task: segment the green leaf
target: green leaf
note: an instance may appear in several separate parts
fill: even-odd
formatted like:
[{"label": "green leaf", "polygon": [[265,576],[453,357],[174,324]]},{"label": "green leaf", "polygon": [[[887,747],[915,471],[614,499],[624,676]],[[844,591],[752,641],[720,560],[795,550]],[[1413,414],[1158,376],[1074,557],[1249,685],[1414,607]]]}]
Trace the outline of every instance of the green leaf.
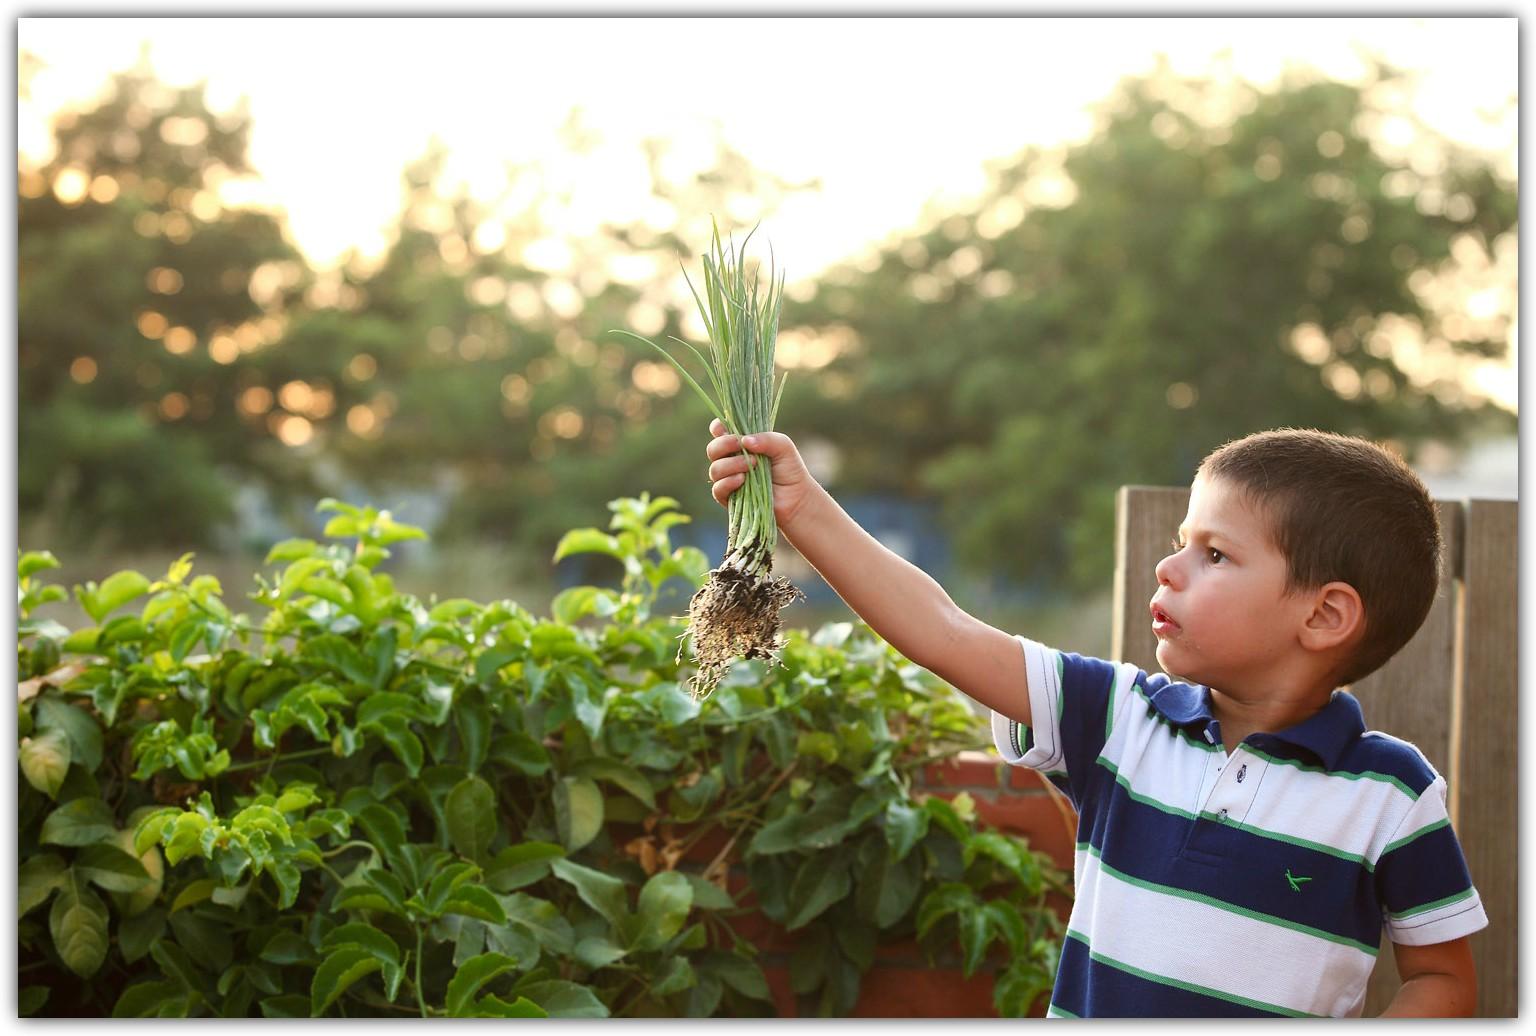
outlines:
[{"label": "green leaf", "polygon": [[189,882],[181,888],[173,900],[171,906],[172,913],[188,908],[209,900],[213,892],[218,886],[216,881],[211,878],[200,878]]},{"label": "green leaf", "polygon": [[372,685],[373,667],[353,644],[340,636],[332,634],[325,634],[306,641],[301,658],[313,662],[340,673],[351,681],[368,686]]},{"label": "green leaf", "polygon": [[564,856],[565,852],[563,848],[552,843],[540,842],[525,842],[502,849],[485,868],[485,884],[499,892],[506,893],[533,883],[549,873],[551,860]]},{"label": "green leaf", "polygon": [[886,807],[884,829],[886,840],[894,852],[897,859],[904,859],[912,849],[927,834],[929,814],[922,809],[907,802],[893,799]]},{"label": "green leaf", "polygon": [[55,948],[67,967],[81,977],[88,978],[97,971],[105,960],[108,946],[108,914],[106,904],[76,875],[71,875],[62,885],[50,911],[49,925]]},{"label": "green leaf", "polygon": [[18,580],[26,579],[37,572],[60,567],[60,563],[51,551],[28,551],[23,553],[18,560]]},{"label": "green leaf", "polygon": [[283,994],[265,998],[259,1003],[264,1018],[304,1018],[310,1016],[311,999],[298,994]]},{"label": "green leaf", "polygon": [[279,965],[312,963],[315,958],[315,950],[309,942],[297,934],[285,931],[278,931],[266,942],[259,954],[260,960]]},{"label": "green leaf", "polygon": [[749,959],[733,953],[711,952],[702,958],[709,972],[743,995],[758,1000],[772,1000],[771,991],[761,967]]},{"label": "green leaf", "polygon": [[595,613],[604,614],[602,609],[606,608],[606,614],[612,614],[618,603],[618,596],[611,591],[596,587],[583,585],[568,588],[560,592],[551,602],[551,617],[557,622],[569,625]]},{"label": "green leaf", "polygon": [[574,886],[580,898],[617,928],[623,928],[629,916],[628,902],[624,883],[619,879],[565,859],[552,862],[551,869],[556,876]]},{"label": "green leaf", "polygon": [[84,846],[111,839],[115,831],[114,817],[109,806],[99,798],[82,797],[72,800],[56,809],[44,820],[39,838],[41,843],[71,846]]},{"label": "green leaf", "polygon": [[51,694],[41,696],[36,703],[37,713],[36,724],[41,731],[60,730],[70,741],[70,760],[80,764],[93,773],[100,765],[102,758],[102,729],[95,719],[81,708],[63,701]]},{"label": "green leaf", "polygon": [[183,621],[176,626],[169,639],[168,648],[173,660],[180,664],[207,628],[207,620],[199,615]]},{"label": "green leaf", "polygon": [[984,959],[987,947],[992,940],[992,930],[986,913],[979,903],[961,910],[958,914],[960,940],[963,951],[963,975],[967,978],[973,975]]},{"label": "green leaf", "polygon": [[729,893],[714,883],[696,874],[678,871],[687,880],[692,890],[692,901],[694,906],[704,910],[733,910],[737,904]]},{"label": "green leaf", "polygon": [[604,812],[602,794],[591,778],[564,776],[556,783],[553,790],[553,798],[558,833],[561,841],[571,853],[590,843],[602,828]]},{"label": "green leaf", "polygon": [[165,807],[145,814],[138,822],[134,829],[133,838],[134,851],[141,856],[153,846],[160,845],[163,829],[182,813],[174,807]]},{"label": "green leaf", "polygon": [[384,962],[395,965],[401,964],[398,945],[392,937],[374,926],[356,922],[350,922],[339,926],[327,933],[322,942],[321,950],[330,950],[350,945],[365,949]]},{"label": "green leaf", "polygon": [[591,935],[579,940],[574,950],[575,959],[588,968],[595,970],[609,965],[625,956],[628,951],[610,940],[606,935]]},{"label": "green leaf", "polygon": [[77,594],[83,607],[95,622],[100,623],[104,616],[144,593],[150,588],[150,581],[140,573],[130,570],[116,572],[104,580],[100,587],[82,592],[77,587]]},{"label": "green leaf", "polygon": [[636,798],[650,809],[656,809],[655,795],[649,781],[640,770],[611,757],[592,756],[576,760],[567,770],[571,775],[585,777],[613,784]]},{"label": "green leaf", "polygon": [[50,988],[45,986],[26,986],[19,989],[18,1000],[18,1013],[20,1017],[35,1017],[49,998]]},{"label": "green leaf", "polygon": [[316,971],[311,984],[310,1003],[310,1017],[321,1017],[327,1008],[353,984],[367,975],[382,969],[385,964],[368,949],[353,945],[347,945],[334,950],[321,964]]},{"label": "green leaf", "polygon": [[230,932],[226,923],[190,910],[180,912],[173,910],[168,917],[168,922],[179,945],[184,948],[199,965],[216,975],[222,974],[229,966],[233,958],[233,946]]},{"label": "green leaf", "polygon": [[73,868],[82,878],[110,891],[133,892],[152,883],[152,879],[139,858],[112,844],[102,843],[86,846],[76,857]]},{"label": "green leaf", "polygon": [[68,771],[71,759],[71,747],[65,732],[53,730],[34,737],[25,737],[20,741],[18,752],[21,769],[29,784],[52,798],[56,798]]},{"label": "green leaf", "polygon": [[272,545],[262,564],[269,565],[280,561],[289,562],[314,556],[322,549],[317,542],[306,538],[289,538]]},{"label": "green leaf", "polygon": [[477,691],[471,690],[464,694],[454,708],[454,718],[458,731],[463,754],[462,762],[465,769],[471,773],[477,772],[485,762],[490,740],[492,723],[489,709]]},{"label": "green leaf", "polygon": [[697,981],[695,970],[689,959],[680,955],[669,959],[662,965],[651,984],[651,993],[661,998],[693,987]]},{"label": "green leaf", "polygon": [[846,853],[839,853],[829,857],[825,854],[817,854],[806,858],[799,867],[788,891],[788,914],[785,924],[786,929],[791,931],[804,926],[847,895],[852,886]]},{"label": "green leaf", "polygon": [[46,902],[51,895],[65,883],[68,870],[63,858],[51,853],[47,853],[26,859],[18,869],[19,887],[17,905],[17,916],[22,916]]},{"label": "green leaf", "polygon": [[424,760],[424,749],[420,740],[410,729],[408,721],[398,714],[386,714],[375,722],[367,725],[367,729],[379,731],[381,738],[405,767],[412,778],[419,776]]},{"label": "green leaf", "polygon": [[[162,1009],[169,1004],[179,1001],[185,1006],[186,996],[182,986],[175,982],[163,980],[152,980],[137,983],[125,989],[116,1001],[112,1011],[112,1018],[134,1018],[163,1016]],[[185,1009],[179,1014],[185,1017]]]},{"label": "green leaf", "polygon": [[163,934],[167,918],[165,910],[159,907],[151,907],[140,914],[122,919],[118,927],[118,942],[125,961],[132,964],[148,954],[152,942]]},{"label": "green leaf", "polygon": [[88,654],[95,652],[100,638],[100,630],[95,627],[86,627],[72,631],[59,647],[63,653]]},{"label": "green leaf", "polygon": [[563,535],[557,545],[552,561],[556,563],[569,556],[580,553],[600,553],[621,559],[625,556],[617,538],[598,529],[589,527],[571,530]]},{"label": "green leaf", "polygon": [[475,1004],[474,1017],[535,1018],[545,1018],[549,1017],[545,1011],[526,997],[520,996],[514,1001],[510,1003],[492,994],[486,994]]},{"label": "green leaf", "polygon": [[489,755],[491,760],[512,768],[527,776],[538,777],[546,773],[551,765],[550,755],[544,746],[522,731],[510,731],[500,734],[491,741]]},{"label": "green leaf", "polygon": [[357,812],[356,817],[371,841],[388,860],[407,842],[405,830],[397,814],[388,808],[378,803],[370,803]]},{"label": "green leaf", "polygon": [[572,982],[556,979],[550,979],[519,984],[514,991],[540,1007],[552,1018],[605,1018],[609,1016],[608,1009],[589,987]]},{"label": "green leaf", "polygon": [[509,920],[534,935],[540,946],[552,953],[563,956],[571,954],[575,942],[574,933],[570,923],[553,903],[519,892],[500,897]]},{"label": "green leaf", "polygon": [[702,704],[686,692],[674,681],[665,681],[634,697],[637,701],[658,714],[667,726],[677,726],[690,722],[698,716]]},{"label": "green leaf", "polygon": [[186,857],[195,853],[199,855],[203,854],[202,840],[204,832],[209,829],[209,823],[203,816],[194,812],[184,812],[175,818],[170,827],[171,835],[165,842],[165,855],[168,863],[173,867]]},{"label": "green leaf", "polygon": [[447,796],[444,807],[449,837],[455,849],[463,856],[472,860],[481,860],[486,854],[498,828],[496,795],[490,784],[478,776],[470,776],[456,784]]},{"label": "green leaf", "polygon": [[498,953],[485,953],[471,958],[458,968],[448,985],[445,1004],[450,1017],[466,1017],[473,1016],[472,1004],[476,995],[485,984],[500,975],[514,969],[517,965],[513,959]]},{"label": "green leaf", "polygon": [[443,903],[440,913],[449,914],[458,914],[478,919],[493,924],[505,924],[507,918],[500,902],[488,889],[478,885],[461,885],[453,890]]},{"label": "green leaf", "polygon": [[916,921],[916,933],[920,939],[925,936],[939,920],[948,915],[974,909],[977,902],[975,894],[968,886],[957,882],[945,882],[929,890],[920,903]]},{"label": "green leaf", "polygon": [[442,601],[431,608],[428,613],[428,619],[430,623],[447,623],[479,612],[483,607],[475,601],[463,598],[455,598]]},{"label": "green leaf", "polygon": [[641,890],[638,906],[638,936],[634,944],[637,949],[655,949],[660,947],[681,930],[693,903],[693,889],[685,876],[674,871],[661,871],[651,876]]},{"label": "green leaf", "polygon": [[913,856],[897,860],[882,841],[872,838],[861,852],[856,903],[861,916],[881,928],[893,926],[912,906],[922,889],[921,857]]}]

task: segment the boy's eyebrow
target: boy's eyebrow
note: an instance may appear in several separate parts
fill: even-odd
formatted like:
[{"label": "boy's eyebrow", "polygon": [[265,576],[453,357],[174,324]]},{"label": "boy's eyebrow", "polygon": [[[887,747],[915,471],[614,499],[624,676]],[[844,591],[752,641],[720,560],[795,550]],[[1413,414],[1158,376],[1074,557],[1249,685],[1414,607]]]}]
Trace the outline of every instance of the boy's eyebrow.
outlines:
[{"label": "boy's eyebrow", "polygon": [[[1244,545],[1242,539],[1219,528],[1213,529],[1203,529],[1199,530],[1201,537],[1206,540],[1219,539],[1241,549]],[[1188,542],[1188,523],[1181,523],[1178,528],[1176,534],[1180,542]]]}]

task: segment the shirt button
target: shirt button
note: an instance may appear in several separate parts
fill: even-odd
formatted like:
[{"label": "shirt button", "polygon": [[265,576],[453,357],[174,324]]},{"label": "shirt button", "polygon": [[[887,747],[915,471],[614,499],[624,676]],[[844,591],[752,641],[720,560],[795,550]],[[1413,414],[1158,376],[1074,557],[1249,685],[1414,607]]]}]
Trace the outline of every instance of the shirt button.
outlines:
[{"label": "shirt button", "polygon": [[1225,808],[1221,808],[1218,813],[1218,819],[1223,822],[1227,819],[1228,815],[1228,810]]}]

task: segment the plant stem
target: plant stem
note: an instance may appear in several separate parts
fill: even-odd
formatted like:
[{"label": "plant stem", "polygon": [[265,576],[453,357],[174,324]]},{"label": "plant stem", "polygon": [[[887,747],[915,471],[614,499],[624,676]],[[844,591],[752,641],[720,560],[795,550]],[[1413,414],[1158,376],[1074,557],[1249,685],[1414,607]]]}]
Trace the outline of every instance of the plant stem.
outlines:
[{"label": "plant stem", "polygon": [[271,767],[279,758],[284,761],[311,757],[332,752],[331,747],[323,747],[284,754],[276,754],[266,759],[260,759],[228,767],[222,772],[227,773],[256,768],[262,766]]},{"label": "plant stem", "polygon": [[425,1018],[429,1017],[421,986],[421,960],[423,948],[423,929],[418,925],[416,943],[416,958],[414,964],[414,988],[420,1010],[420,1017]]}]

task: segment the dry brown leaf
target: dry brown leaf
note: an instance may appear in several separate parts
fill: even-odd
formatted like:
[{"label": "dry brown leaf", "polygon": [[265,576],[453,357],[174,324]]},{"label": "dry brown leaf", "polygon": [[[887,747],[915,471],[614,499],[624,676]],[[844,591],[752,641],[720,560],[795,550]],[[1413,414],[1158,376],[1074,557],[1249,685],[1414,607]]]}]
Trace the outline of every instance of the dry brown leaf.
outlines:
[{"label": "dry brown leaf", "polygon": [[641,867],[648,876],[654,874],[657,869],[657,853],[654,839],[647,836],[643,836],[633,839],[624,846],[624,853],[636,857]]},{"label": "dry brown leaf", "polygon": [[65,664],[46,674],[19,683],[18,688],[19,702],[25,702],[36,696],[44,686],[60,687],[84,671],[85,666],[77,661]]}]

